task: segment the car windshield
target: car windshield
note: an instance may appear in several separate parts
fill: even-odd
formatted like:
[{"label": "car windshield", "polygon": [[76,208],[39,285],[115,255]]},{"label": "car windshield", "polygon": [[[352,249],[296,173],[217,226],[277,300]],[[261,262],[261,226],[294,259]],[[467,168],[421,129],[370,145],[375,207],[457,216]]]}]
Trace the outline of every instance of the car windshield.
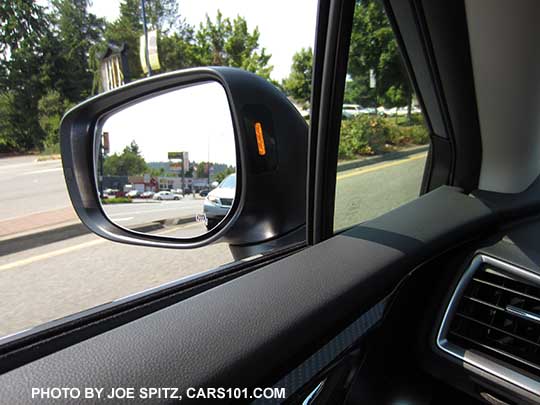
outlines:
[{"label": "car windshield", "polygon": [[234,174],[231,175],[225,178],[219,186],[219,188],[224,188],[235,189],[236,185],[236,175]]}]

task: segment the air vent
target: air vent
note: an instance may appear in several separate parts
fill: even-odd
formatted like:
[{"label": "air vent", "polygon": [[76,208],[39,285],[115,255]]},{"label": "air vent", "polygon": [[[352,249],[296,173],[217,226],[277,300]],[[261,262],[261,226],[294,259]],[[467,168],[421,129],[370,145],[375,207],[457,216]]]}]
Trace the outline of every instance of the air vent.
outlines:
[{"label": "air vent", "polygon": [[440,348],[467,362],[469,358],[485,358],[487,363],[501,366],[530,378],[537,383],[540,379],[540,275],[510,265],[487,256],[477,256],[471,266],[462,278],[447,310],[438,337],[438,344]]}]

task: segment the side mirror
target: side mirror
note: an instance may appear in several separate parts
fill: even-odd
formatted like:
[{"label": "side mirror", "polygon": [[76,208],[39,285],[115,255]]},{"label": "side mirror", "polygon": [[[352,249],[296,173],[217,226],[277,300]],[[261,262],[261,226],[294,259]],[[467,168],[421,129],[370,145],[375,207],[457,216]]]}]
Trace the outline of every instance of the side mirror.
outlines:
[{"label": "side mirror", "polygon": [[184,70],[141,80],[87,100],[69,111],[61,121],[61,147],[65,179],[73,205],[82,222],[93,232],[112,241],[155,247],[194,248],[219,240],[228,242],[237,257],[257,251],[248,247],[261,246],[287,235],[297,234],[300,241],[304,239],[308,124],[283,94],[264,79],[239,69],[217,67]]}]

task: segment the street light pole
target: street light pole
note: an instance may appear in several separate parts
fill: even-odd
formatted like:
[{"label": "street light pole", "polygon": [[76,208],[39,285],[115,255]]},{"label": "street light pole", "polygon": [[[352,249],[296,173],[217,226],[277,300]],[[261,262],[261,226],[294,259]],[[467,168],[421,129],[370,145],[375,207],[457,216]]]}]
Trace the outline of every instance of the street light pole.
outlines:
[{"label": "street light pole", "polygon": [[143,29],[145,41],[145,59],[148,73],[147,74],[149,78],[152,74],[152,71],[150,63],[148,44],[148,38],[147,25],[145,7],[145,0],[141,0],[142,17],[143,21]]}]

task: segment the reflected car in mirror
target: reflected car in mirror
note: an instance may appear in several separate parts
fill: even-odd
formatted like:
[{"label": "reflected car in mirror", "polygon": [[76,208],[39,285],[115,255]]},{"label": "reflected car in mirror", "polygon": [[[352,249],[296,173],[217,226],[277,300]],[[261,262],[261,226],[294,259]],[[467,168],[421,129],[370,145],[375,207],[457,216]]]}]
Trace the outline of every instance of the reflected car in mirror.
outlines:
[{"label": "reflected car in mirror", "polygon": [[236,174],[231,174],[224,179],[215,189],[208,193],[204,202],[204,212],[206,219],[206,225],[208,229],[212,228],[224,218],[230,210],[233,203],[236,189]]}]

